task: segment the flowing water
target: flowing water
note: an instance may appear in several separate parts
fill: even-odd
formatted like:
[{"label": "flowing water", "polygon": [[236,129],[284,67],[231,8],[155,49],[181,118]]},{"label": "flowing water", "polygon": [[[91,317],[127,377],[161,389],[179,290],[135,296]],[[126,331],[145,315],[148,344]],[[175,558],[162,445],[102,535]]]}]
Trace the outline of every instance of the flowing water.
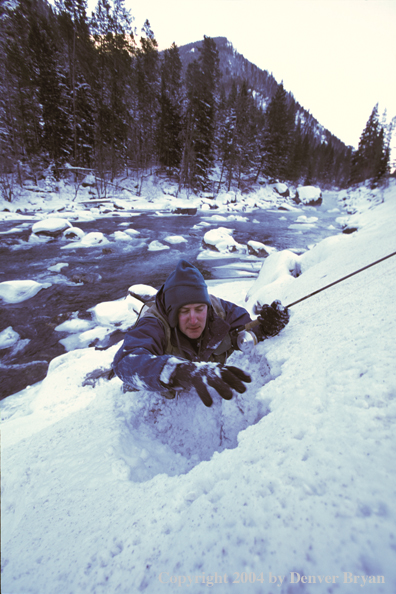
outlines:
[{"label": "flowing water", "polygon": [[[51,283],[50,287],[39,292],[36,296],[21,303],[2,305],[0,311],[0,332],[10,326],[20,335],[23,348],[18,352],[0,351],[2,377],[0,391],[2,397],[15,392],[45,376],[47,362],[65,351],[54,328],[76,311],[81,318],[90,317],[89,308],[103,301],[110,301],[124,297],[132,284],[147,284],[159,289],[180,258],[187,259],[198,267],[206,279],[227,279],[257,276],[263,260],[236,253],[231,257],[196,259],[202,249],[202,238],[208,229],[226,227],[234,230],[233,237],[238,243],[246,245],[249,240],[254,240],[279,249],[294,249],[300,251],[328,236],[340,232],[339,226],[334,222],[339,213],[332,210],[336,207],[336,195],[327,194],[321,207],[302,207],[299,211],[259,210],[223,214],[226,220],[219,220],[216,211],[207,211],[194,215],[174,215],[167,213],[136,213],[132,216],[123,216],[119,213],[92,221],[74,223],[85,232],[100,231],[109,239],[110,244],[83,248],[61,249],[69,244],[60,238],[41,244],[33,244],[28,242],[34,220],[21,223],[14,221],[0,222],[0,282],[12,280],[32,280]],[[169,245],[170,249],[159,251],[148,251],[147,245],[154,240],[163,241],[168,235],[182,235],[188,242]],[[300,230],[290,227],[300,215],[319,217],[314,228]],[[111,234],[131,227],[141,233],[130,241],[116,241]],[[60,272],[50,272],[49,267],[61,262],[69,264]],[[194,228],[200,222],[209,222],[211,227]],[[234,214],[239,220],[227,220],[228,214]],[[227,267],[230,263],[237,266]]]}]

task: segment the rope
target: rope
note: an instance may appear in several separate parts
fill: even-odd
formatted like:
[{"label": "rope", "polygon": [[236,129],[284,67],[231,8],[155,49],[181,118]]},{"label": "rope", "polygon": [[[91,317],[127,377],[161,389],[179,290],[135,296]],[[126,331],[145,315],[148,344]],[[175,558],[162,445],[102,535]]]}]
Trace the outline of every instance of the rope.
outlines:
[{"label": "rope", "polygon": [[295,301],[284,307],[289,308],[317,294],[355,275],[383,261],[396,255],[396,252],[394,252],[376,261],[371,263],[368,265],[333,282]]}]

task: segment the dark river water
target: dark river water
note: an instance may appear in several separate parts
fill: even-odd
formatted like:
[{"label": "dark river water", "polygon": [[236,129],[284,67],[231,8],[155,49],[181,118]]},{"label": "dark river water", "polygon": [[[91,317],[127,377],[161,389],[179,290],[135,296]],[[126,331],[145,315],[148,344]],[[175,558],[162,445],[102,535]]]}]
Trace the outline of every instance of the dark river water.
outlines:
[{"label": "dark river water", "polygon": [[[309,246],[330,235],[341,232],[335,221],[340,212],[328,212],[337,207],[336,195],[327,194],[321,207],[302,207],[299,211],[267,210],[254,210],[250,212],[220,213],[226,217],[231,213],[246,220],[216,220],[218,213],[214,210],[201,212],[196,215],[171,215],[167,213],[142,213],[137,216],[111,216],[87,222],[71,223],[85,232],[98,231],[104,233],[110,244],[93,247],[62,249],[67,243],[59,238],[39,245],[27,243],[34,220],[0,222],[0,232],[20,228],[10,233],[0,233],[0,282],[12,280],[30,280],[52,283],[50,287],[42,290],[34,297],[18,304],[2,304],[0,310],[0,332],[10,326],[26,341],[26,346],[17,353],[10,354],[9,349],[0,350],[1,398],[14,393],[43,378],[49,361],[65,351],[54,328],[76,311],[81,318],[90,317],[88,309],[100,302],[118,299],[125,296],[129,287],[134,284],[148,284],[158,289],[181,257],[197,265],[206,279],[225,279],[257,276],[262,260],[235,253],[235,257],[196,259],[202,249],[202,239],[207,230],[222,227],[233,229],[233,239],[245,246],[250,239],[281,249],[292,249],[304,251]],[[288,228],[301,215],[318,217],[314,228],[302,231]],[[116,241],[111,234],[131,227],[141,233],[131,241]],[[171,248],[161,251],[148,251],[147,244],[156,239]],[[166,244],[164,238],[170,235],[181,235],[187,239],[187,243]],[[60,272],[51,272],[47,268],[61,262],[69,264]],[[239,262],[239,270],[223,268],[228,264]],[[211,223],[210,227],[192,228],[202,221]]]}]

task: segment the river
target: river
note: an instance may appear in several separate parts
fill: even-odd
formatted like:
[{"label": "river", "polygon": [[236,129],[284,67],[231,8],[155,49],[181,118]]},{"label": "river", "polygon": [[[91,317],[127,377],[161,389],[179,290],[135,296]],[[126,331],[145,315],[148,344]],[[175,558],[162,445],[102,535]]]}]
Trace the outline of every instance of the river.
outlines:
[{"label": "river", "polygon": [[[0,222],[0,255],[1,265],[0,282],[12,280],[32,280],[51,283],[50,287],[39,292],[36,296],[21,303],[2,305],[0,312],[0,332],[10,326],[20,335],[22,348],[11,356],[8,348],[2,351],[0,397],[14,393],[43,378],[49,361],[65,352],[55,327],[77,311],[80,318],[90,318],[89,308],[103,301],[110,301],[124,297],[132,284],[148,284],[158,289],[181,257],[197,265],[207,280],[256,277],[264,260],[236,253],[231,256],[201,258],[203,236],[206,230],[221,227],[233,228],[233,238],[244,246],[251,239],[279,249],[292,249],[301,252],[326,237],[341,232],[335,220],[341,214],[335,211],[337,204],[336,194],[325,193],[322,205],[318,207],[302,207],[297,211],[255,209],[250,212],[220,213],[216,211],[200,211],[195,215],[175,215],[163,212],[154,213],[142,212],[126,216],[119,213],[92,221],[74,223],[85,232],[98,231],[104,233],[110,244],[92,247],[64,249],[65,241],[57,239],[41,244],[28,242],[34,220]],[[170,249],[159,251],[148,251],[147,245],[155,239],[165,244],[164,238],[170,235],[182,235],[188,242],[169,245]],[[129,227],[141,233],[129,242],[115,240],[112,234]],[[305,228],[295,224],[297,216],[318,217],[314,227]],[[61,262],[69,265],[60,272],[50,272],[49,267]],[[196,227],[201,222],[210,223],[208,227]],[[234,214],[238,220],[229,220],[230,214]]]}]

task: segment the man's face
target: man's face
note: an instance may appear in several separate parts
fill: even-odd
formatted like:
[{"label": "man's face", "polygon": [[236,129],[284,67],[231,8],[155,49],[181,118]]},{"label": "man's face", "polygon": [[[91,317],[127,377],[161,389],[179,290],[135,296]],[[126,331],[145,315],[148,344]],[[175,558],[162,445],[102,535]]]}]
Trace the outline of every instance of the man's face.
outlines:
[{"label": "man's face", "polygon": [[204,330],[206,323],[208,308],[207,304],[199,303],[185,305],[178,310],[178,325],[180,330],[188,337],[192,339],[196,339],[199,338]]}]

